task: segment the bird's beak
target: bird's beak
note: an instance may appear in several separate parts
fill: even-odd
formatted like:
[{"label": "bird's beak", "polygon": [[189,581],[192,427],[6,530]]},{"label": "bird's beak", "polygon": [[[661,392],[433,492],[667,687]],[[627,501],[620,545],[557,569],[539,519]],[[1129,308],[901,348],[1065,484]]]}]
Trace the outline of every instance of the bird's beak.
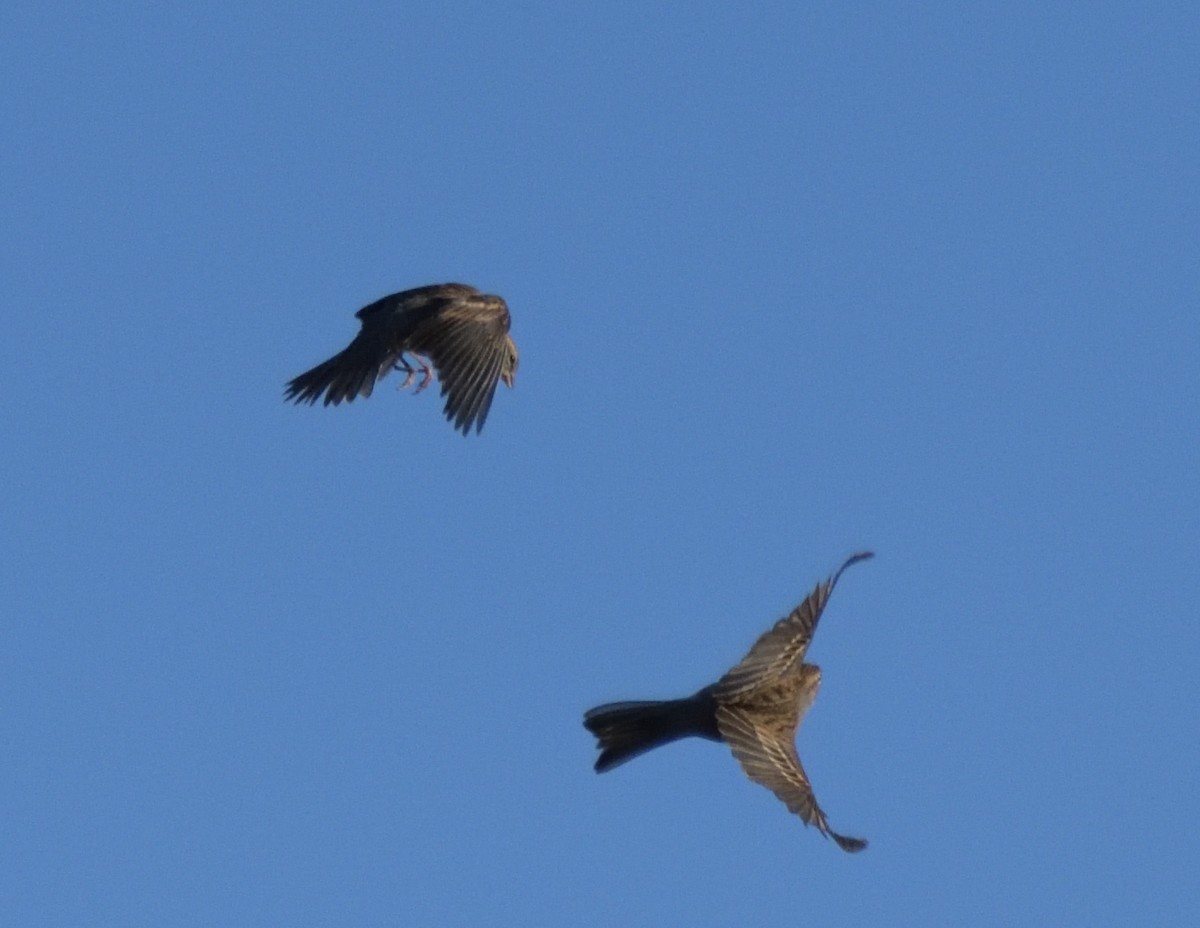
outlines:
[{"label": "bird's beak", "polygon": [[513,372],[503,372],[501,375],[501,379],[510,390],[514,387],[515,376]]}]

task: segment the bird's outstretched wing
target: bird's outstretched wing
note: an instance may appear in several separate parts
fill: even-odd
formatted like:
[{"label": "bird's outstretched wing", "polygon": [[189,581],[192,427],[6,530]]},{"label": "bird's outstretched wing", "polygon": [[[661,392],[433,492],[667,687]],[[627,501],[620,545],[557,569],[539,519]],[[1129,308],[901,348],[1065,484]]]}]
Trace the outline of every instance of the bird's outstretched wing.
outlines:
[{"label": "bird's outstretched wing", "polygon": [[377,380],[387,374],[401,355],[389,333],[380,327],[364,325],[363,329],[345,349],[328,360],[297,376],[286,385],[285,399],[300,403],[314,404],[324,394],[324,405],[337,405],[344,401],[349,402],[358,396],[369,397]]},{"label": "bird's outstretched wing", "polygon": [[793,728],[786,724],[778,725],[753,721],[750,714],[736,706],[720,705],[717,710],[717,724],[723,738],[749,778],[771,790],[792,812],[833,840],[846,852],[858,852],[868,845],[864,839],[841,835],[830,828],[824,813],[819,806],[795,748]]},{"label": "bird's outstretched wing", "polygon": [[803,602],[759,638],[740,662],[723,676],[716,684],[716,695],[719,700],[735,699],[740,695],[779,678],[803,660],[823,610],[841,574],[852,564],[874,557],[872,552],[859,552],[848,558],[833,576],[818,585]]},{"label": "bird's outstretched wing", "polygon": [[444,413],[457,430],[467,434],[473,425],[477,433],[484,425],[511,346],[509,337],[510,318],[507,306],[501,298],[472,292],[451,301],[436,314],[419,325],[408,340],[408,350],[428,357],[436,369],[441,386],[441,394],[446,397]]},{"label": "bird's outstretched wing", "polygon": [[323,405],[337,405],[344,401],[349,402],[358,396],[370,397],[376,382],[390,372],[408,348],[407,342],[417,328],[449,306],[479,292],[468,285],[450,283],[420,287],[388,295],[359,310],[356,314],[361,323],[361,331],[346,348],[335,356],[298,376],[286,385],[285,399],[313,404],[324,394]]}]

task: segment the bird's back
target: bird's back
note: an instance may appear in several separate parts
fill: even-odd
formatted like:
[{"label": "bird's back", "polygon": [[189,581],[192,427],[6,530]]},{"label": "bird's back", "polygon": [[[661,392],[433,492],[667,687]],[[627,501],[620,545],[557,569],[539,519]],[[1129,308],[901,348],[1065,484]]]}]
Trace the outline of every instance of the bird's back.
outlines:
[{"label": "bird's back", "polygon": [[394,293],[381,298],[359,310],[356,314],[364,326],[377,321],[388,320],[389,324],[410,330],[431,318],[448,305],[467,296],[478,294],[479,290],[468,285],[456,283],[447,283],[420,287]]}]

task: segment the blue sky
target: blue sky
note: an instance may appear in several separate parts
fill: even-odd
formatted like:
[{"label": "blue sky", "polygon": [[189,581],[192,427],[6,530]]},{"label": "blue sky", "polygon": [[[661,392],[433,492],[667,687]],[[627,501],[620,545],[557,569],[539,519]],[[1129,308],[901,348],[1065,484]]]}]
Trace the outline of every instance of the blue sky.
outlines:
[{"label": "blue sky", "polygon": [[[47,4],[9,8],[0,34],[2,382],[3,578],[0,910],[11,925],[725,925],[817,920],[824,925],[1195,924],[1200,528],[1199,15],[1192,4],[875,4],[823,12],[791,4],[554,4],[122,5]],[[824,670],[823,690],[799,735],[800,752],[834,828],[872,841],[864,854],[845,856],[744,777],[723,745],[680,742],[599,778],[581,712],[603,700],[679,696],[713,680],[854,549],[878,554],[844,576],[809,654]],[[357,308],[393,290],[451,279],[507,298],[522,359],[515,391],[500,390],[483,434],[465,440],[444,423],[433,391],[413,400],[385,381],[369,401],[335,409],[286,406],[282,384],[349,341]]]}]

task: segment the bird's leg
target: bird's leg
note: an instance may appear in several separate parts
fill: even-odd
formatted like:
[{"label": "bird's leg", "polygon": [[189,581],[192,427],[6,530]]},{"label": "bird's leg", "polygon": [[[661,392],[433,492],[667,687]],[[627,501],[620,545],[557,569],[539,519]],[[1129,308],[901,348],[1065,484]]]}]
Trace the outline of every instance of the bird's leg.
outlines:
[{"label": "bird's leg", "polygon": [[418,367],[413,367],[405,358],[403,354],[393,363],[393,369],[407,374],[404,380],[397,388],[403,390],[410,386],[418,372],[423,376],[417,385],[413,395],[420,393],[429,386],[433,378],[433,371],[427,359],[414,353],[410,353],[411,358],[416,361]]},{"label": "bird's leg", "polygon": [[405,361],[402,354],[399,359],[393,364],[393,369],[407,374],[404,380],[397,388],[398,390],[402,391],[408,387],[412,382],[417,370]]},{"label": "bird's leg", "polygon": [[[433,371],[427,359],[420,355],[414,354],[412,356],[418,363],[422,375],[422,379],[414,391],[414,395],[418,394],[428,387],[433,378]],[[412,373],[408,376],[411,380]]]}]

